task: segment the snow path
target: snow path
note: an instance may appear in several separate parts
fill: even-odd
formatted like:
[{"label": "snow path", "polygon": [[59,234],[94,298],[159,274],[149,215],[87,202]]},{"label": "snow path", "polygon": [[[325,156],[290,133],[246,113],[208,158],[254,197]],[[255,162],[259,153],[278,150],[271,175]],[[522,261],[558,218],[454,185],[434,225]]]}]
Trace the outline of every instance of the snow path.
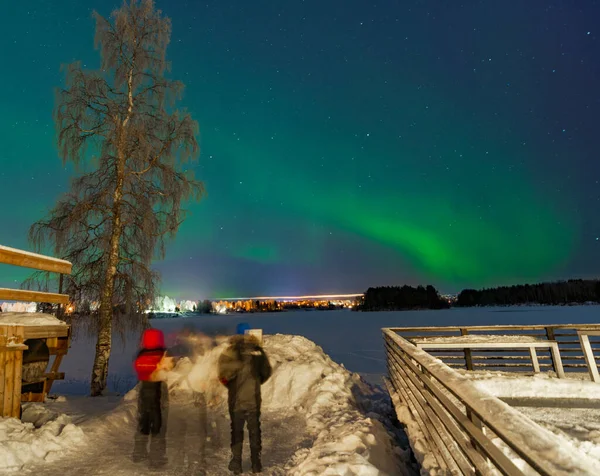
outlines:
[{"label": "snow path", "polygon": [[[373,387],[329,358],[319,346],[301,336],[275,335],[265,337],[265,349],[273,368],[273,375],[262,387],[263,468],[266,475],[343,475],[347,476],[412,475],[416,473],[405,436],[391,417],[393,413],[389,398],[381,389]],[[12,469],[20,474],[73,476],[83,474],[116,476],[154,474],[199,474],[181,466],[186,458],[196,459],[200,438],[200,410],[196,405],[201,394],[207,403],[207,427],[209,440],[205,446],[205,475],[229,474],[230,444],[230,427],[227,409],[227,390],[217,379],[217,363],[225,342],[205,352],[179,360],[175,368],[161,376],[170,389],[166,440],[168,465],[160,470],[150,470],[147,463],[134,463],[132,459],[137,416],[137,387],[121,398],[59,397],[56,402],[26,408],[29,422],[21,424],[17,437],[3,452]],[[61,440],[50,447],[37,438],[53,418],[60,418],[78,432],[78,439],[73,443]],[[243,464],[247,472],[250,468],[248,440],[246,431]]]},{"label": "snow path", "polygon": [[[187,435],[172,417],[168,422],[167,451],[170,463],[163,469],[150,471],[147,462],[134,463],[132,459],[135,425],[135,405],[131,403],[113,414],[99,415],[94,418],[81,422],[81,427],[88,438],[89,443],[71,454],[54,463],[31,466],[21,471],[20,474],[75,476],[80,474],[117,476],[124,475],[145,475],[150,472],[156,475],[197,475],[189,470],[182,470],[176,467],[178,449],[184,446],[186,437],[192,440],[199,440],[199,432],[193,428],[187,428]],[[287,475],[284,468],[298,448],[309,447],[313,442],[306,438],[306,421],[302,416],[290,414],[272,413],[262,414],[263,450],[263,475]],[[205,467],[207,475],[220,475],[231,474],[227,468],[230,457],[230,432],[229,420],[221,411],[209,412],[208,421],[208,440],[206,446],[206,463]],[[170,415],[177,413],[179,418],[188,416],[189,421],[194,421],[193,407],[172,405],[170,409]],[[244,450],[244,469],[250,471],[249,450],[246,431]],[[97,425],[99,419],[103,421],[103,425]],[[76,420],[77,412],[71,416]],[[56,404],[55,409],[61,408]]]}]

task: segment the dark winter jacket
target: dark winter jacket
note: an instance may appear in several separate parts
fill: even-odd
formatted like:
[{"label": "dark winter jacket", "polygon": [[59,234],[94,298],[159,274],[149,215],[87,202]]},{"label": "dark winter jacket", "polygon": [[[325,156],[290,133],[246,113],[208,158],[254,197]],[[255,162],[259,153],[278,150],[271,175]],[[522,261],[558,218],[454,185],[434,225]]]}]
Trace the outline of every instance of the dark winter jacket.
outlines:
[{"label": "dark winter jacket", "polygon": [[261,386],[271,376],[272,368],[264,351],[255,337],[246,335],[237,335],[232,338],[230,344],[222,353],[219,360],[219,379],[228,388],[228,399],[230,411],[259,411],[261,404]]}]

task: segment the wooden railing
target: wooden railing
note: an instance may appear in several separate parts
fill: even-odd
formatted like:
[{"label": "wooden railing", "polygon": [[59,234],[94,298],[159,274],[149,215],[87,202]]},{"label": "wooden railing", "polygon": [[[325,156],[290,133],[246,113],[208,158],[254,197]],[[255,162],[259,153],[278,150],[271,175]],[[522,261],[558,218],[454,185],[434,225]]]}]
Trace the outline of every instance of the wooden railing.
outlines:
[{"label": "wooden railing", "polygon": [[69,301],[69,296],[62,293],[63,274],[71,274],[72,268],[72,264],[68,261],[11,248],[0,245],[0,263],[10,264],[21,267],[25,267],[43,271],[55,272],[60,273],[59,289],[57,293],[52,293],[28,290],[0,288],[0,299],[19,301],[26,301],[66,305]]},{"label": "wooden railing", "polygon": [[[402,337],[393,329],[383,329],[389,377],[386,383],[399,419],[404,424],[418,459],[423,464],[423,454],[435,459],[439,474],[482,475],[502,474],[511,476],[524,474],[513,461],[519,458],[541,475],[578,474],[588,474],[591,464],[587,456],[564,451],[554,436],[521,413],[494,397],[478,389],[474,383]],[[499,438],[507,449],[503,450],[493,442]],[[418,439],[417,448],[413,446]]]},{"label": "wooden railing", "polygon": [[[490,335],[523,335],[558,341],[559,347],[565,371],[587,371],[587,366],[577,333],[577,329],[587,329],[600,330],[600,324],[564,324],[562,325],[536,325],[470,326],[423,327],[394,327],[389,330],[409,340],[414,340],[425,337],[442,336],[483,334]],[[452,368],[465,368],[469,370],[499,370],[508,371],[533,370],[530,356],[527,352],[510,349],[504,351],[492,350],[431,350],[429,353],[440,359]],[[552,357],[549,351],[540,350],[538,357],[540,362],[540,368],[550,370],[553,366]],[[592,350],[596,351],[596,355],[600,355],[600,337],[592,337],[590,341]],[[596,357],[596,361],[600,363],[600,359]]]}]

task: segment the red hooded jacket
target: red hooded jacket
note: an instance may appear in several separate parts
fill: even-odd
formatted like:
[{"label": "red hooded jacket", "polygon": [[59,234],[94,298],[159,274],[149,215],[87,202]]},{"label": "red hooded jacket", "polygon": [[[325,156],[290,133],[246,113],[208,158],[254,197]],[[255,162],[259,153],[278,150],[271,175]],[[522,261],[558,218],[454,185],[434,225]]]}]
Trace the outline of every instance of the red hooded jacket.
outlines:
[{"label": "red hooded jacket", "polygon": [[134,364],[134,368],[140,381],[150,381],[152,375],[157,369],[165,353],[164,335],[162,331],[151,328],[144,331],[142,336],[141,349],[136,358]]}]

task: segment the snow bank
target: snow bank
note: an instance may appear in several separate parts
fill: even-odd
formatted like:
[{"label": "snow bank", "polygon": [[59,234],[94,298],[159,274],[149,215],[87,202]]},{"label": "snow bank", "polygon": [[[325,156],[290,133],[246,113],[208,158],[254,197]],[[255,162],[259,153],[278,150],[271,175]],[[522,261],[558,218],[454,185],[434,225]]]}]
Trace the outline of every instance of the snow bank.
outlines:
[{"label": "snow bank", "polygon": [[72,423],[70,418],[64,414],[60,415],[49,411],[41,404],[24,405],[22,421],[12,418],[0,418],[0,468],[9,471],[20,471],[27,464],[48,461],[55,461],[71,450],[80,446],[86,440],[83,431]]},{"label": "snow bank", "polygon": [[0,325],[12,325],[35,326],[46,326],[51,325],[62,326],[66,326],[66,323],[58,319],[54,316],[50,314],[38,313],[16,312],[7,312],[5,313],[0,313]]},{"label": "snow bank", "polygon": [[308,429],[315,438],[311,447],[297,451],[287,469],[290,474],[314,475],[337,474],[353,475],[401,474],[408,455],[394,444],[394,439],[386,427],[386,418],[392,411],[385,395],[330,359],[315,343],[298,336],[277,335],[265,337],[265,348],[274,370],[272,378],[263,386],[264,407],[281,411],[292,409],[306,415]]},{"label": "snow bank", "polygon": [[[331,360],[316,344],[300,336],[276,335],[265,336],[264,347],[273,368],[273,376],[262,386],[263,413],[271,412],[280,414],[283,423],[286,414],[305,415],[311,445],[297,450],[285,468],[287,474],[302,475],[385,475],[405,474],[409,451],[396,446],[392,425],[388,418],[392,411],[386,394],[362,381],[360,377]],[[185,393],[191,389],[207,392],[207,399],[218,405],[225,405],[226,391],[217,381],[217,360],[226,343],[205,355],[198,358],[193,366],[186,358],[167,376],[169,385],[177,389],[172,392],[173,401],[184,398]]]}]

